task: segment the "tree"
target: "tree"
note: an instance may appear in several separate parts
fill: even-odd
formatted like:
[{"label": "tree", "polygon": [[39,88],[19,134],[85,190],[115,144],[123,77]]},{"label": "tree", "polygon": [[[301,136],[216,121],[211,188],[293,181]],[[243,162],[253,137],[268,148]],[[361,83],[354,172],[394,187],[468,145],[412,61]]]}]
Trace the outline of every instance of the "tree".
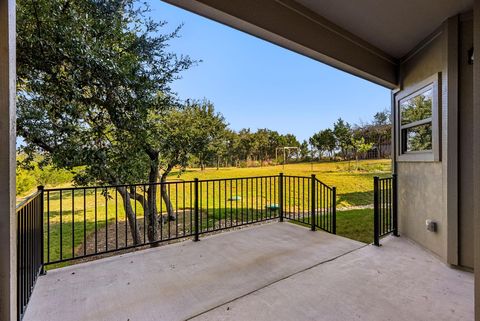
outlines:
[{"label": "tree", "polygon": [[309,138],[310,145],[318,152],[318,158],[321,159],[324,151],[326,151],[324,141],[323,143],[322,136],[322,131],[321,131],[317,133],[316,133]]},{"label": "tree", "polygon": [[223,130],[221,130],[216,139],[210,143],[209,147],[207,152],[210,156],[211,161],[214,161],[217,169],[218,170],[221,164],[221,161],[224,160],[226,165],[228,157],[230,153],[229,148],[232,137],[231,135],[232,131],[226,128]]},{"label": "tree", "polygon": [[[177,111],[175,114],[177,116],[176,123],[169,124],[170,127],[175,127],[175,132],[161,132],[167,139],[171,135],[175,135],[176,139],[180,141],[178,131],[182,131],[183,139],[176,148],[172,155],[186,154],[187,158],[180,163],[173,165],[184,167],[188,166],[188,160],[193,156],[199,160],[202,171],[207,163],[215,164],[218,169],[220,157],[225,156],[228,151],[228,145],[230,137],[224,117],[220,113],[216,113],[213,103],[207,100],[201,101],[188,101],[182,110]],[[171,143],[167,142],[165,146],[170,147]]]},{"label": "tree", "polygon": [[335,124],[334,123],[334,128],[333,132],[337,141],[337,143],[341,150],[343,157],[346,158],[347,156],[348,150],[350,146],[351,148],[351,138],[352,132],[351,125],[343,120],[342,118],[339,118]]},{"label": "tree", "polygon": [[237,154],[235,148],[238,144],[237,143],[238,138],[236,133],[232,130],[228,128],[226,128],[223,134],[224,137],[225,149],[224,155],[225,159],[225,166],[228,166],[228,164],[235,166],[237,163],[239,159]]},{"label": "tree", "polygon": [[307,141],[305,140],[303,140],[300,146],[300,156],[302,160],[307,160],[309,158],[310,154],[309,145]]},{"label": "tree", "polygon": [[358,154],[366,153],[367,152],[372,149],[372,148],[374,144],[372,143],[366,143],[364,137],[359,138],[361,139],[356,139],[352,136],[351,140],[353,148],[355,152],[356,165],[357,171],[358,169]]},{"label": "tree", "polygon": [[174,109],[162,116],[158,116],[158,121],[154,122],[152,130],[155,134],[151,137],[155,140],[149,143],[153,149],[160,151],[157,168],[160,173],[161,196],[166,205],[168,217],[174,218],[174,209],[167,192],[167,188],[165,182],[168,176],[174,168],[178,166],[182,170],[186,167],[191,155],[196,155],[201,159],[211,151],[211,146],[216,144],[221,138],[226,126],[223,116],[215,112],[213,104],[207,101],[198,102],[196,101],[188,101],[182,108]]},{"label": "tree", "polygon": [[235,149],[237,154],[241,160],[243,160],[248,161],[252,156],[254,148],[254,143],[252,134],[249,128],[247,129],[241,129],[238,133],[238,138],[236,141]]},{"label": "tree", "polygon": [[332,157],[337,144],[335,136],[332,130],[330,129],[325,129],[313,135],[310,139],[310,143],[314,148],[318,150],[319,154],[320,158],[324,152],[329,152]]},{"label": "tree", "polygon": [[166,22],[155,22],[145,16],[150,8],[133,0],[92,1],[86,0],[40,0],[30,2],[22,1],[18,3],[17,57],[18,65],[18,116],[17,123],[18,135],[24,139],[25,164],[32,160],[37,153],[41,153],[45,163],[49,162],[60,168],[70,169],[81,165],[84,170],[74,177],[76,184],[103,184],[118,185],[126,183],[149,182],[145,197],[135,189],[116,188],[123,200],[134,242],[139,243],[140,237],[131,205],[132,199],[140,203],[146,214],[149,241],[157,240],[157,185],[163,160],[169,157],[163,156],[165,145],[158,145],[158,138],[162,131],[168,132],[161,123],[170,112],[181,107],[171,93],[169,84],[194,63],[189,57],[179,56],[166,51],[169,40],[178,36],[179,28],[170,33],[161,34]]},{"label": "tree", "polygon": [[281,135],[280,140],[281,147],[299,147],[300,145],[295,135],[288,133],[289,134]]},{"label": "tree", "polygon": [[337,144],[335,136],[332,130],[331,129],[327,129],[322,132],[321,138],[324,142],[325,149],[329,152],[331,158],[332,157],[336,148]]},{"label": "tree", "polygon": [[[424,119],[428,118],[432,116],[432,105],[431,92],[426,92],[411,99],[402,104],[402,124],[407,124]],[[418,126],[411,129],[413,135],[409,139],[407,148],[414,151],[429,150],[432,148],[432,126],[426,125],[422,126]]]},{"label": "tree", "polygon": [[381,112],[377,112],[374,116],[373,126],[380,126],[389,125],[391,121],[391,116],[390,112],[386,109]]},{"label": "tree", "polygon": [[253,134],[254,148],[255,152],[258,156],[259,161],[260,160],[261,164],[266,160],[268,159],[271,154],[271,148],[270,143],[271,143],[270,139],[270,135],[271,131],[267,129],[258,129],[256,133]]},{"label": "tree", "polygon": [[281,147],[282,141],[281,143],[282,138],[282,134],[281,136],[277,131],[273,131],[273,130],[269,132],[269,158],[271,159],[275,159],[275,161],[279,161],[276,159],[277,153],[276,155],[277,148]]},{"label": "tree", "polygon": [[[291,134],[284,134],[286,135],[281,135],[280,138],[279,143],[280,141],[280,146],[278,147],[295,147],[299,148],[300,146],[300,144],[297,139],[295,135]],[[291,155],[290,150],[286,150],[286,155],[284,161],[284,162],[288,161]],[[298,149],[297,152],[298,154]]]},{"label": "tree", "polygon": [[375,144],[378,150],[377,157],[380,158],[382,157],[382,145],[391,145],[391,136],[392,132],[391,123],[391,116],[389,111],[386,108],[384,111],[376,113],[373,120],[371,124],[367,124],[358,128],[354,131],[354,135],[358,138],[359,137],[364,137],[367,142],[371,142]]}]

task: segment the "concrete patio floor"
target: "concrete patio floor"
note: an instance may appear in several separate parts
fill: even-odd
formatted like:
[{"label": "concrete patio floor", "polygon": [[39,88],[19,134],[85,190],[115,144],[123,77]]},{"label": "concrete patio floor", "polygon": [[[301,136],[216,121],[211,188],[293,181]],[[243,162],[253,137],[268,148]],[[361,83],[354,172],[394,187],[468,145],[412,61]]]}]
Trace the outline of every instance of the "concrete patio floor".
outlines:
[{"label": "concrete patio floor", "polygon": [[239,320],[473,320],[473,274],[448,268],[432,255],[404,238],[387,238],[379,248],[323,232],[311,232],[305,228],[287,223],[273,223],[205,237],[198,243],[188,241],[172,245],[126,254],[55,270],[39,278],[25,316],[25,321],[114,320]]}]

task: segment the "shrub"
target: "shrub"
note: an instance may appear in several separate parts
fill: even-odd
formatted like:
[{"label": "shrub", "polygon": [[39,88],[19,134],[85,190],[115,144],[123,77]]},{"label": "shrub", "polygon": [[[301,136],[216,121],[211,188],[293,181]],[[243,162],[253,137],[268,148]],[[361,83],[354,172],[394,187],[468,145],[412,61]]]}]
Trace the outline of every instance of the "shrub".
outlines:
[{"label": "shrub", "polygon": [[36,186],[36,180],[34,176],[32,175],[31,171],[28,171],[23,169],[17,168],[16,173],[16,192],[17,196],[23,196],[31,192]]}]

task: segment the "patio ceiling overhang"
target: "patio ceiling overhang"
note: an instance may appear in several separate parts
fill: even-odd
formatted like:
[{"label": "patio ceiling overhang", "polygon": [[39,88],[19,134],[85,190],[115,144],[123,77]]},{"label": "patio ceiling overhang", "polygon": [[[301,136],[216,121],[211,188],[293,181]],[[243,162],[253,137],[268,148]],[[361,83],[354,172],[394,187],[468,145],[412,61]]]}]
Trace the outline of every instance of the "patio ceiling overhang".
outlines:
[{"label": "patio ceiling overhang", "polygon": [[358,1],[344,0],[261,0],[164,0],[164,1],[183,8],[299,53],[391,89],[398,87],[398,65],[402,57],[415,48],[417,44],[438,28],[441,23],[451,16],[470,10],[473,6],[473,0],[440,0],[436,1],[426,0],[381,1],[373,0]]}]

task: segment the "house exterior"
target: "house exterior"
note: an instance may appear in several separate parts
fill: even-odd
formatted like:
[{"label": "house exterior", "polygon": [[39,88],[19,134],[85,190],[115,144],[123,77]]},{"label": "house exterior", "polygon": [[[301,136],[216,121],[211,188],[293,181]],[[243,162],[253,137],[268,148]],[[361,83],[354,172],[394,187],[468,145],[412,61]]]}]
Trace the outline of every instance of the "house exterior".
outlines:
[{"label": "house exterior", "polygon": [[[398,211],[400,236],[409,238],[435,254],[445,263],[457,268],[476,271],[476,321],[480,319],[480,65],[474,58],[474,48],[480,48],[480,0],[406,0],[402,1],[298,0],[166,0],[170,3],[220,22],[386,87],[392,89],[393,141],[393,158],[395,172],[398,176]],[[2,182],[0,189],[0,320],[16,319],[16,302],[15,157],[15,0],[0,0],[0,177]]]}]

